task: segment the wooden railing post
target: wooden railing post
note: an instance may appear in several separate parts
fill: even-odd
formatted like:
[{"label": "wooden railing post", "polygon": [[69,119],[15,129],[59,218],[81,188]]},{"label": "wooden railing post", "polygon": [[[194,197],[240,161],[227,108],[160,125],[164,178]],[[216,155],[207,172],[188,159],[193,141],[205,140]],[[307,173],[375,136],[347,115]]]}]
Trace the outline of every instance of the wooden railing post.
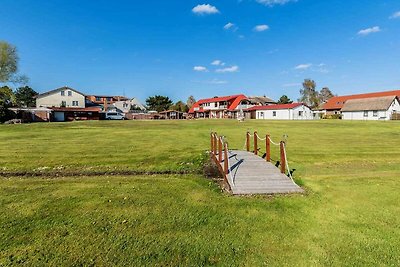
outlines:
[{"label": "wooden railing post", "polygon": [[271,161],[271,148],[270,139],[270,135],[266,135],[266,161],[269,162]]},{"label": "wooden railing post", "polygon": [[211,143],[211,148],[210,152],[212,153],[214,150],[214,134],[212,131],[210,135]]},{"label": "wooden railing post", "polygon": [[286,164],[285,149],[284,147],[285,143],[286,142],[282,141],[280,143],[280,161],[281,169],[281,173],[285,174],[286,172]]},{"label": "wooden railing post", "polygon": [[218,155],[219,163],[223,162],[222,161],[222,147],[223,145],[222,140],[223,139],[219,138],[219,143],[218,141],[219,146],[218,149],[219,147]]},{"label": "wooden railing post", "polygon": [[258,138],[257,131],[255,131],[254,134],[254,154],[257,155],[258,153],[258,143],[257,145]]},{"label": "wooden railing post", "polygon": [[214,150],[213,151],[216,158],[217,152],[217,147],[218,137],[217,133],[214,133]]},{"label": "wooden railing post", "polygon": [[250,150],[250,134],[248,131],[246,134],[246,146],[248,153]]},{"label": "wooden railing post", "polygon": [[229,169],[228,162],[229,161],[228,154],[228,145],[225,141],[224,150],[224,170],[226,175],[225,176],[229,173]]}]

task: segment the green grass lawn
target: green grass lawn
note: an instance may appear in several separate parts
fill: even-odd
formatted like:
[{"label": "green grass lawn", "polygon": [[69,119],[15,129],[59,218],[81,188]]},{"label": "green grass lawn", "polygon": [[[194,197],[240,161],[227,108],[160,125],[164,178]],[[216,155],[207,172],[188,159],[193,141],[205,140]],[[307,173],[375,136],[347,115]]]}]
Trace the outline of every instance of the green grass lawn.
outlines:
[{"label": "green grass lawn", "polygon": [[[144,122],[138,121],[116,122],[86,122],[0,126],[0,171],[9,175],[19,172],[48,172],[50,177],[9,177],[0,179],[0,265],[142,265],[178,265],[195,266],[208,265],[247,266],[270,265],[305,266],[316,265],[353,266],[400,265],[400,157],[399,144],[400,122],[348,122],[344,121],[274,122],[247,121],[243,123],[224,121]],[[304,182],[308,194],[276,197],[234,197],[222,192],[215,183],[201,176],[200,164],[209,145],[209,130],[214,130],[228,137],[231,148],[243,148],[246,130],[257,131],[261,134],[270,133],[273,139],[279,141],[284,133],[288,135],[288,157],[291,167],[297,169],[295,176]],[[80,177],[53,177],[52,172],[80,172],[88,174],[97,171],[112,172],[112,170],[189,172],[184,175],[159,175]]]}]

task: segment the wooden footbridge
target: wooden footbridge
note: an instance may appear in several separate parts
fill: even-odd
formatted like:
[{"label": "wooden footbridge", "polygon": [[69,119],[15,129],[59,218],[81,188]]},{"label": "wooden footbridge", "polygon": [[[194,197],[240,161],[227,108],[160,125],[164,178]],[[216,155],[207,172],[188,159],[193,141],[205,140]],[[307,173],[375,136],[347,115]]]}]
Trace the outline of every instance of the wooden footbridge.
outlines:
[{"label": "wooden footbridge", "polygon": [[[246,151],[236,150],[229,150],[228,143],[223,136],[219,136],[214,131],[211,135],[211,156],[218,167],[222,175],[231,192],[236,195],[253,194],[276,194],[299,193],[304,191],[292,180],[292,174],[289,168],[286,153],[286,146],[284,141],[276,143],[271,140],[270,135],[266,135],[265,138],[261,138],[256,131],[253,135],[248,132],[246,134]],[[275,165],[271,163],[271,145],[279,146],[280,156],[280,160]],[[262,157],[258,156],[260,148],[257,141],[265,141],[265,153]],[[252,136],[253,138],[253,151],[250,151]]]}]

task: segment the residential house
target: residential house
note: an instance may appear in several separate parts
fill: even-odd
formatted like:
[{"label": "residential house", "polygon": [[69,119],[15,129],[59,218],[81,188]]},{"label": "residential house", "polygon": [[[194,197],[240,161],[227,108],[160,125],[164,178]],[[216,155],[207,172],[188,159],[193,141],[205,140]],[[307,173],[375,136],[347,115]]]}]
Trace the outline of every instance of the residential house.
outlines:
[{"label": "residential house", "polygon": [[387,96],[396,96],[400,97],[400,90],[395,90],[391,91],[388,91],[371,93],[361,94],[342,96],[338,96],[330,98],[324,105],[323,107],[326,111],[326,115],[328,115],[341,114],[341,110],[345,104],[347,100],[358,99],[373,98]]},{"label": "residential house", "polygon": [[124,113],[128,113],[132,111],[136,111],[136,113],[140,113],[146,111],[146,107],[136,98],[132,98],[132,99],[123,100],[114,102],[113,105],[115,107]]},{"label": "residential house", "polygon": [[[37,109],[29,112],[35,117],[35,121],[45,120],[61,122],[61,121],[84,120],[98,120],[101,108],[97,107],[85,107],[85,95],[78,91],[66,86],[37,95],[36,100]],[[45,110],[42,108],[48,108]]]},{"label": "residential house", "polygon": [[241,110],[248,108],[252,106],[248,101],[246,96],[241,94],[237,95],[218,97],[218,96],[211,98],[206,99],[202,99],[198,101],[190,108],[189,113],[190,117],[195,118],[214,118],[218,119],[227,118],[238,118]]},{"label": "residential house", "polygon": [[279,104],[263,106],[255,106],[244,110],[245,114],[246,114],[246,118],[254,119],[275,120],[309,120],[314,119],[313,112],[309,107],[302,103],[292,103],[290,104]]},{"label": "residential house", "polygon": [[358,99],[353,99],[347,100],[341,110],[342,114],[342,119],[347,120],[390,120],[393,116],[397,116],[396,114],[400,113],[400,107],[399,98],[396,96],[381,96],[383,97],[378,97]]},{"label": "residential house", "polygon": [[54,107],[68,107],[81,108],[85,108],[85,95],[78,91],[69,87],[65,86],[60,88],[43,93],[36,96],[36,108],[45,107],[49,108]]}]

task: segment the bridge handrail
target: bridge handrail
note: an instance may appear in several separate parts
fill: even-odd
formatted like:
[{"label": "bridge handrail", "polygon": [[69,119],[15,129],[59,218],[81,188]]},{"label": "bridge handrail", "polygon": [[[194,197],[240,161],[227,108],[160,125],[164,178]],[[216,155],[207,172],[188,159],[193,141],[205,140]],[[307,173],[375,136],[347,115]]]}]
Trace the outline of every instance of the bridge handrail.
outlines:
[{"label": "bridge handrail", "polygon": [[269,134],[266,135],[265,138],[261,138],[256,130],[252,135],[250,132],[246,132],[246,136],[245,147],[246,147],[248,152],[250,152],[250,138],[254,136],[254,142],[253,140],[254,148],[253,154],[258,155],[258,141],[265,141],[266,151],[266,161],[269,162],[271,161],[271,144],[277,146],[279,146],[280,152],[280,165],[281,173],[285,174],[287,169],[288,173],[288,175],[293,181],[293,179],[289,166],[287,158],[286,144],[285,141],[281,141],[278,143],[274,142],[271,138]]},{"label": "bridge handrail", "polygon": [[[224,138],[224,136],[218,136],[217,132],[212,132],[211,135],[211,150],[210,152],[214,161],[217,165],[220,171],[223,176],[225,181],[229,186],[230,187],[234,185],[234,179],[233,179],[231,166],[228,153],[229,151],[229,147],[228,143]],[[221,166],[222,163],[224,163],[224,167]],[[222,157],[222,154],[224,154],[224,157]],[[228,180],[229,177],[229,182]]]}]

